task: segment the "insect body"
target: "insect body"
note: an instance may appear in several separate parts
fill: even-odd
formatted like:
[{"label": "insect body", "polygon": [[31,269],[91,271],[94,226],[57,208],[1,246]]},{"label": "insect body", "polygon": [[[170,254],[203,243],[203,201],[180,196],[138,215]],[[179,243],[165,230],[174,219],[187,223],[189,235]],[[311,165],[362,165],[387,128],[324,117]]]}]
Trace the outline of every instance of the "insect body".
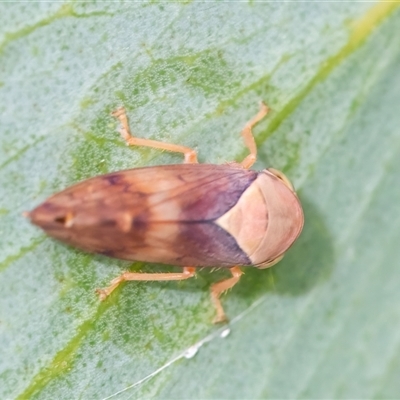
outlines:
[{"label": "insect body", "polygon": [[124,108],[113,113],[122,123],[121,133],[128,145],[142,145],[185,153],[185,164],[131,169],[94,177],[72,186],[48,199],[28,214],[31,221],[53,237],[87,251],[127,260],[136,260],[184,266],[182,273],[136,273],[126,272],[113,280],[108,288],[98,290],[101,299],[105,299],[121,282],[128,280],[180,280],[195,276],[195,267],[228,267],[232,274],[231,278],[214,284],[210,290],[217,312],[215,323],[226,319],[219,297],[221,293],[235,285],[242,274],[239,266],[269,267],[279,261],[285,252],[298,237],[303,227],[303,214],[301,206],[291,184],[283,174],[273,169],[258,172],[248,169],[256,160],[256,148],[251,127],[267,114],[267,107],[263,104],[260,111],[246,126],[242,133],[251,152],[241,164],[233,163],[222,165],[198,164],[196,152],[190,148],[131,137]]}]

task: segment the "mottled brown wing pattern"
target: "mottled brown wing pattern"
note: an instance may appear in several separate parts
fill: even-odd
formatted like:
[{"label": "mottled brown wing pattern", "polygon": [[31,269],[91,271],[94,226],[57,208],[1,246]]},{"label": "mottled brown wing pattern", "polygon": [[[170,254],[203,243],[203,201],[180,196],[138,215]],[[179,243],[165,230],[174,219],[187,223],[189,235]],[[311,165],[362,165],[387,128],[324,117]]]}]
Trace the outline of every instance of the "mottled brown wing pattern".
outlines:
[{"label": "mottled brown wing pattern", "polygon": [[[142,168],[122,171],[92,178],[71,187],[55,195],[33,211],[31,218],[51,235],[63,241],[88,251],[101,253],[118,258],[181,265],[204,266],[225,266],[250,264],[248,257],[239,247],[233,237],[212,222],[236,204],[243,192],[257,178],[257,172],[246,170],[234,165],[182,164]],[[68,230],[64,227],[69,224]]]},{"label": "mottled brown wing pattern", "polygon": [[211,221],[207,222],[189,222],[173,223],[167,222],[151,223],[147,226],[145,236],[133,231],[129,233],[125,243],[111,238],[109,244],[113,250],[98,251],[105,255],[128,260],[141,260],[149,262],[157,262],[175,265],[190,266],[214,266],[229,267],[235,265],[251,265],[251,261],[238,245],[233,237],[223,229]]}]

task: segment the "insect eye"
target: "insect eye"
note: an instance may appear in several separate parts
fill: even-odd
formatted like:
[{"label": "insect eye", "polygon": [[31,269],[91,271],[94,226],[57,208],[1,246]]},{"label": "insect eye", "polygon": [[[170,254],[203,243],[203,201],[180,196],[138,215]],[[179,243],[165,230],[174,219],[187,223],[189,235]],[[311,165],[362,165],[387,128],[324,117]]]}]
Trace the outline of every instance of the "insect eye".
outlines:
[{"label": "insect eye", "polygon": [[284,183],[290,190],[294,192],[294,188],[293,186],[287,177],[280,171],[273,168],[269,168],[268,171],[271,173]]}]

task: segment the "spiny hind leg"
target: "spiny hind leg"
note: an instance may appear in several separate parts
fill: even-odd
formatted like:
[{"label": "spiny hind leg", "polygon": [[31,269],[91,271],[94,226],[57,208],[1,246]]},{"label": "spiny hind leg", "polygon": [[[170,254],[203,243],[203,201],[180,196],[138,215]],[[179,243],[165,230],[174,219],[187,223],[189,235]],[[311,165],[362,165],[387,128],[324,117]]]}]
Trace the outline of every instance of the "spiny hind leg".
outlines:
[{"label": "spiny hind leg", "polygon": [[260,109],[258,113],[249,121],[247,123],[241,133],[244,139],[246,145],[250,151],[250,153],[240,164],[243,168],[247,169],[251,167],[255,163],[257,156],[257,149],[252,129],[255,125],[267,115],[269,110],[268,106],[263,102],[261,102]]},{"label": "spiny hind leg", "polygon": [[121,125],[120,131],[121,135],[128,145],[133,146],[142,146],[165,150],[168,151],[182,153],[184,156],[184,163],[198,163],[196,150],[187,147],[173,144],[165,143],[158,141],[148,139],[138,138],[135,137],[131,134],[125,108],[121,107],[114,111],[112,115],[120,121]]},{"label": "spiny hind leg", "polygon": [[193,267],[184,267],[182,273],[139,273],[125,272],[111,281],[109,286],[103,289],[97,289],[96,291],[99,295],[101,301],[105,300],[120,284],[126,281],[171,281],[184,280],[195,276],[196,269]]},{"label": "spiny hind leg", "polygon": [[212,323],[219,323],[226,322],[227,318],[223,309],[220,299],[221,294],[227,290],[231,288],[239,281],[241,276],[243,273],[238,266],[236,266],[229,269],[233,277],[216,283],[211,286],[211,297],[215,307],[217,314]]}]

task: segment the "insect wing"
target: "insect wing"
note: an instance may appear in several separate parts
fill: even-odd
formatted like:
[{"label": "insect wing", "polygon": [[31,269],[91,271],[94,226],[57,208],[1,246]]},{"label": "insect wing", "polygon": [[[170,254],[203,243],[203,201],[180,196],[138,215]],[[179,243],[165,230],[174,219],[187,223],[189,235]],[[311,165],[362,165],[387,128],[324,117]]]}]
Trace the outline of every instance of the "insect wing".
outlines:
[{"label": "insect wing", "polygon": [[238,246],[234,238],[213,222],[236,204],[241,195],[257,176],[256,172],[229,165],[195,164],[183,164],[132,169],[95,177],[72,186],[48,199],[31,213],[32,221],[43,228],[47,233],[65,242],[89,251],[99,253],[118,258],[170,264],[199,266],[249,264],[249,259]]}]

